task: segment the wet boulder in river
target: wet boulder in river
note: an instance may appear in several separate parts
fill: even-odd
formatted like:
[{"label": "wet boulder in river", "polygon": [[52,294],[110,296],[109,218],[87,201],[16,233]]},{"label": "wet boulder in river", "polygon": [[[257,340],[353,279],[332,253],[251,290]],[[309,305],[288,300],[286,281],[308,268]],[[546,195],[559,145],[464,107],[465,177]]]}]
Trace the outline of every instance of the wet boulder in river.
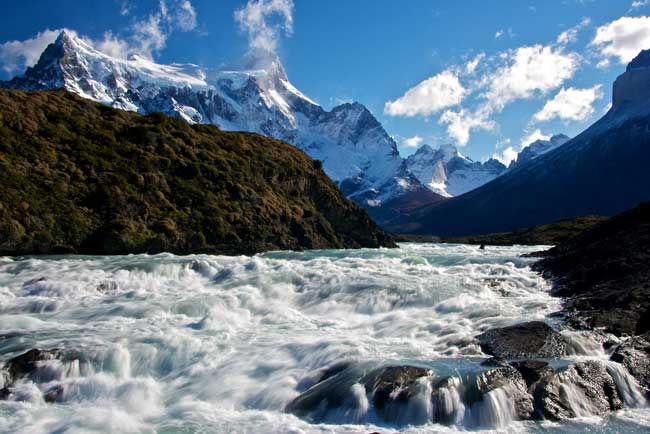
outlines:
[{"label": "wet boulder in river", "polygon": [[611,357],[611,360],[622,364],[644,389],[645,394],[650,396],[650,331],[642,335],[633,337],[627,340],[617,347]]},{"label": "wet boulder in river", "polygon": [[539,321],[532,321],[507,327],[491,329],[477,336],[481,348],[484,352],[500,358],[541,358],[560,357],[568,354],[568,344],[565,338],[546,323]]},{"label": "wet boulder in river", "polygon": [[584,416],[601,415],[611,411],[623,408],[623,403],[614,380],[602,362],[593,360],[574,364],[564,370],[542,377],[533,390],[537,417],[553,420],[560,420]]},{"label": "wet boulder in river", "polygon": [[526,383],[520,372],[511,367],[502,367],[479,373],[473,380],[468,382],[465,398],[466,404],[470,405],[475,424],[479,426],[498,426],[500,421],[492,420],[496,417],[503,417],[514,420],[528,420],[533,412],[533,405],[532,398],[528,393]]}]

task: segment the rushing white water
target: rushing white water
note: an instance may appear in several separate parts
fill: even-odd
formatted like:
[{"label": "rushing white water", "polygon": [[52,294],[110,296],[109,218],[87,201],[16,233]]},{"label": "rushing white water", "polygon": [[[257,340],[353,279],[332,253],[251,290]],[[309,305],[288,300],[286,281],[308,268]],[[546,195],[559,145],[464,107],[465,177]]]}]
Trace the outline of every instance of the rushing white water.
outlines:
[{"label": "rushing white water", "polygon": [[[491,327],[544,318],[559,308],[559,300],[548,295],[549,284],[527,267],[532,261],[519,256],[540,247],[492,247],[482,251],[473,246],[403,244],[400,249],[371,249],[352,251],[275,252],[251,257],[148,255],[109,257],[0,258],[0,362],[32,348],[64,348],[80,355],[74,362],[49,361],[42,364],[37,381],[22,381],[16,385],[14,399],[0,402],[0,432],[42,433],[105,432],[211,433],[412,432],[459,432],[472,411],[479,424],[503,432],[581,431],[588,425],[591,432],[646,431],[650,426],[647,410],[624,410],[605,422],[584,420],[553,424],[514,421],[512,403],[505,390],[492,390],[479,407],[465,408],[453,379],[440,393],[434,409],[429,383],[422,383],[404,416],[404,425],[378,425],[363,385],[353,384],[340,414],[322,423],[313,423],[283,411],[288,403],[313,383],[320,369],[342,361],[418,364],[454,374],[469,361],[485,358],[473,337]],[[450,427],[428,422],[434,412],[448,414]],[[639,398],[632,383],[625,399],[634,405]],[[54,403],[44,401],[43,391],[59,390]],[[622,383],[631,382],[616,366],[610,370]]]}]

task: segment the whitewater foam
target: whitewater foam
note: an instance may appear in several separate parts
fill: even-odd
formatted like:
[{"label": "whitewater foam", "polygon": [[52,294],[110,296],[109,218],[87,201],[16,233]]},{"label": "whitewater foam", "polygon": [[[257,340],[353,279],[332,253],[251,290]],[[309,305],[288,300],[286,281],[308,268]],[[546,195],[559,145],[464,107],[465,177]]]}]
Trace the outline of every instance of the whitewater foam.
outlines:
[{"label": "whitewater foam", "polygon": [[[499,432],[552,431],[557,428],[514,421],[509,395],[501,389],[490,392],[482,408],[466,409],[458,391],[463,382],[450,380],[435,403],[429,399],[431,384],[422,381],[417,397],[399,410],[399,427],[379,423],[362,384],[353,384],[346,405],[322,423],[314,423],[283,412],[288,403],[312,385],[324,368],[341,362],[418,364],[453,376],[469,360],[475,363],[485,357],[473,338],[481,331],[526,320],[543,319],[560,308],[559,300],[548,295],[549,284],[529,268],[531,260],[519,256],[540,247],[489,247],[485,252],[473,246],[404,244],[400,249],[375,249],[340,251],[275,252],[249,257],[146,255],[103,257],[0,258],[0,356],[2,362],[31,348],[60,348],[81,355],[72,360],[50,361],[38,371],[43,377],[19,381],[15,399],[0,402],[1,432],[217,432],[456,432],[469,425],[493,427]],[[636,402],[635,387],[623,373],[614,372],[629,389],[625,401]],[[452,427],[429,423],[435,413],[447,414]]]}]

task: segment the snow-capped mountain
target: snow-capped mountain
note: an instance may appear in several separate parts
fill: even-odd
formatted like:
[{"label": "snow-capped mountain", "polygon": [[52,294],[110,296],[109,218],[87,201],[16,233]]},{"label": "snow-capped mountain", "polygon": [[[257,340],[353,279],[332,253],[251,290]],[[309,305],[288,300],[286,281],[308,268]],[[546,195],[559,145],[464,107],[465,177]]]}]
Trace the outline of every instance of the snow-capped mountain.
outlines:
[{"label": "snow-capped mountain", "polygon": [[405,160],[405,167],[417,177],[419,181],[435,193],[448,197],[461,195],[478,187],[492,180],[506,171],[506,167],[496,159],[491,159],[483,163],[474,161],[463,155],[452,145],[444,145],[435,150],[428,145],[424,145]]},{"label": "snow-capped mountain", "polygon": [[558,147],[570,140],[570,138],[563,134],[558,134],[553,136],[548,140],[542,140],[540,139],[532,143],[519,152],[516,159],[510,163],[509,168],[510,169],[518,167]]},{"label": "snow-capped mountain", "polygon": [[1,87],[27,89],[50,89],[63,87],[82,96],[117,108],[143,113],[160,112],[179,117],[191,123],[211,123],[225,130],[240,130],[254,132],[284,140],[298,147],[315,159],[321,160],[325,171],[349,197],[366,206],[377,206],[389,199],[422,188],[418,180],[404,169],[396,144],[366,107],[358,103],[340,105],[328,111],[304,95],[291,84],[279,59],[274,53],[260,50],[250,52],[237,63],[211,71],[189,64],[160,65],[141,57],[133,56],[128,59],[119,59],[102,53],[72,31],[63,31],[54,42],[47,47],[34,67],[28,68],[24,75],[2,83]]}]

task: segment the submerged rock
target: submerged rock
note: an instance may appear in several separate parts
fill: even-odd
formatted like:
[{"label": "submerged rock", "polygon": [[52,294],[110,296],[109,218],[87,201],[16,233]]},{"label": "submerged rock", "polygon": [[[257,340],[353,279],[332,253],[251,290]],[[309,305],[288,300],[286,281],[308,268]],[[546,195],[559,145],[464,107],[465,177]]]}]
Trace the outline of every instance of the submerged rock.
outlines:
[{"label": "submerged rock", "polygon": [[61,349],[56,349],[42,350],[40,349],[33,349],[11,359],[6,363],[5,368],[8,374],[8,383],[13,383],[21,378],[32,375],[37,370],[39,362],[61,359],[63,354]]},{"label": "submerged rock", "polygon": [[538,358],[559,357],[567,355],[569,346],[565,338],[545,323],[540,321],[534,321],[501,328],[490,329],[477,337],[482,350],[486,353],[502,358]]},{"label": "submerged rock", "polygon": [[587,361],[574,364],[562,371],[542,377],[534,389],[535,409],[537,417],[553,420],[560,420],[583,416],[601,415],[611,411],[621,409],[623,404],[614,380],[603,363],[598,361]]},{"label": "submerged rock", "polygon": [[611,357],[611,360],[622,364],[628,371],[639,383],[646,395],[650,396],[650,332],[631,338],[624,342],[615,349]]}]

